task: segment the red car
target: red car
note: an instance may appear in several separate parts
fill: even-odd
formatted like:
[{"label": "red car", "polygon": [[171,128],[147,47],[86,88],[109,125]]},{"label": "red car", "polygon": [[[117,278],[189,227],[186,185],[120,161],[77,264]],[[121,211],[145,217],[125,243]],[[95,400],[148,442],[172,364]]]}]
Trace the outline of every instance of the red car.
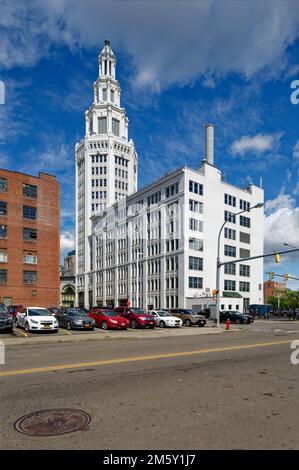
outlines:
[{"label": "red car", "polygon": [[148,313],[141,308],[131,307],[117,307],[115,310],[118,314],[125,318],[129,320],[130,324],[130,327],[134,329],[139,327],[140,328],[155,328],[155,320],[154,316]]},{"label": "red car", "polygon": [[105,330],[110,329],[127,329],[129,326],[129,322],[127,319],[122,317],[117,313],[113,310],[103,309],[92,309],[87,315],[95,320],[95,325]]}]

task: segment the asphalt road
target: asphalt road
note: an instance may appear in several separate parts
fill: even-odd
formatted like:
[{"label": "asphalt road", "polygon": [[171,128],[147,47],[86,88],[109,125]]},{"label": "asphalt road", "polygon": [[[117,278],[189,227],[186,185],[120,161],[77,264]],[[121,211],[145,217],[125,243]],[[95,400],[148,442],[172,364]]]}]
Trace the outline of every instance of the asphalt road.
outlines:
[{"label": "asphalt road", "polygon": [[[295,366],[290,363],[290,342],[294,339],[299,339],[299,324],[257,322],[254,326],[246,328],[238,332],[227,332],[219,335],[164,337],[137,339],[106,339],[99,341],[8,347],[6,354],[6,365],[0,367],[1,396],[0,408],[1,414],[0,449],[264,449],[299,449],[299,365]],[[91,415],[91,422],[84,430],[55,437],[29,437],[14,430],[14,422],[25,414],[40,410],[54,408],[77,408]]]}]

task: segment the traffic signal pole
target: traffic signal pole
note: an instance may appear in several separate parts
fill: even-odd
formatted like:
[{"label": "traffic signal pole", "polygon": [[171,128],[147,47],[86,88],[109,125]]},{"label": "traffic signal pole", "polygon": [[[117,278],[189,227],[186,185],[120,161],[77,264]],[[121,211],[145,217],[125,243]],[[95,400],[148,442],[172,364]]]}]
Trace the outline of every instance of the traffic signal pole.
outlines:
[{"label": "traffic signal pole", "polygon": [[[299,277],[296,277],[288,275],[287,279],[284,280],[299,280]],[[274,273],[274,276],[278,277],[285,278],[285,275],[281,274]],[[266,272],[266,274],[271,274],[270,272]]]},{"label": "traffic signal pole", "polygon": [[225,265],[243,262],[252,260],[257,259],[266,258],[288,253],[299,252],[299,248],[295,249],[279,251],[276,251],[273,253],[244,258],[240,258],[238,259],[225,262],[220,262],[220,236],[225,224],[228,221],[225,221],[220,230],[218,237],[217,263],[216,278],[216,292],[217,290],[216,299],[216,322],[217,328],[219,325],[219,314],[220,292],[220,268]]}]

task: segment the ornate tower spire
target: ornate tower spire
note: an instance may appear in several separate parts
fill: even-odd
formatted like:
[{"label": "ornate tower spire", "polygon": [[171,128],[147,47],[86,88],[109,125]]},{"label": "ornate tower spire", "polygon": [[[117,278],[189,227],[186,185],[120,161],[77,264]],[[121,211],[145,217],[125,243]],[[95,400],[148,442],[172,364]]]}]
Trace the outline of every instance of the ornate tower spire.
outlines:
[{"label": "ornate tower spire", "polygon": [[115,79],[116,60],[116,58],[111,48],[110,44],[110,40],[106,39],[104,42],[104,46],[99,56],[99,77],[109,77],[113,79]]}]

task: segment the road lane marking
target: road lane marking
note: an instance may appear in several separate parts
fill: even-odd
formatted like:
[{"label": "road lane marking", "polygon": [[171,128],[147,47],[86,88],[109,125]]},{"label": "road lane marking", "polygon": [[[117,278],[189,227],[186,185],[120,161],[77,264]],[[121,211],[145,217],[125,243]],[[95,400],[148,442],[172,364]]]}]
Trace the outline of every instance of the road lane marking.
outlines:
[{"label": "road lane marking", "polygon": [[15,331],[19,331],[17,332],[24,336],[27,337],[28,337],[28,334],[19,329]]},{"label": "road lane marking", "polygon": [[56,365],[29,369],[5,371],[0,372],[0,377],[4,377],[17,375],[30,374],[42,372],[47,372],[71,369],[118,364],[164,359],[199,355],[209,353],[215,353],[220,352],[233,351],[266,347],[277,345],[283,345],[290,344],[293,340],[285,340],[281,341],[276,341],[260,343],[256,343],[237,346],[231,346],[216,348],[209,348],[205,349],[172,353],[164,353],[152,355],[129,357],[125,358],[109,359],[100,361],[80,363]]}]

